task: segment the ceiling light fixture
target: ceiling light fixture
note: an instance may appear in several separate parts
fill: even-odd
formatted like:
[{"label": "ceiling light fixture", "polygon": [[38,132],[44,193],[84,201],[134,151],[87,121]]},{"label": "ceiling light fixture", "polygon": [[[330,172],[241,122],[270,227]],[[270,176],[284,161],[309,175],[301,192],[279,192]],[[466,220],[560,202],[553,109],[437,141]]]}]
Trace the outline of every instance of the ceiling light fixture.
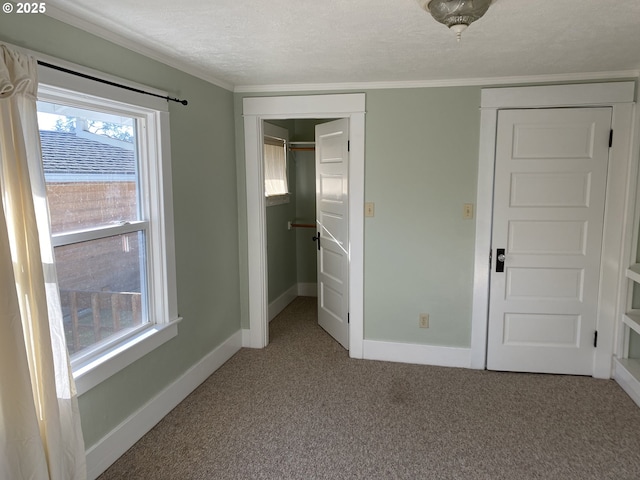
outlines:
[{"label": "ceiling light fixture", "polygon": [[460,42],[462,33],[469,25],[483,16],[495,0],[417,0],[421,7],[432,15],[435,20],[445,25],[455,32],[458,40]]}]

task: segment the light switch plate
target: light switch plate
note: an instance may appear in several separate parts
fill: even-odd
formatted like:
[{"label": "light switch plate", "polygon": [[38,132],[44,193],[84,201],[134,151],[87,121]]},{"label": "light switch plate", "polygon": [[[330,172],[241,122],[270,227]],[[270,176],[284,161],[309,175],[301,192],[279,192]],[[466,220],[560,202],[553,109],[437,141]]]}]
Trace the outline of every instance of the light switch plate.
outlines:
[{"label": "light switch plate", "polygon": [[374,217],[375,212],[374,203],[372,202],[367,202],[369,203],[365,203],[365,217]]},{"label": "light switch plate", "polygon": [[474,205],[470,203],[465,203],[463,209],[463,218],[466,219],[473,219],[474,215]]}]

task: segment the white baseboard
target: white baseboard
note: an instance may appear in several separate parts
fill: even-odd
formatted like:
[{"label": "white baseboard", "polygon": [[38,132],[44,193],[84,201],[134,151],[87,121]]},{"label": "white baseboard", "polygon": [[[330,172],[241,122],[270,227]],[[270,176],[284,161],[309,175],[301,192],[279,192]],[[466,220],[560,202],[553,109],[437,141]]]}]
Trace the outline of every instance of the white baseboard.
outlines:
[{"label": "white baseboard", "polygon": [[317,297],[317,283],[297,283],[297,292],[298,296]]},{"label": "white baseboard", "polygon": [[368,340],[363,340],[363,359],[438,366],[467,368],[471,368],[471,348],[466,348],[446,347],[414,344]]},{"label": "white baseboard", "polygon": [[638,361],[619,359],[614,357],[614,362],[613,377],[615,380],[621,387],[633,400],[640,407],[640,381],[638,380],[640,377],[640,365]]},{"label": "white baseboard", "polygon": [[193,366],[179,378],[162,391],[86,451],[87,461],[87,480],[94,480],[150,430],[165,416],[240,349],[243,339],[243,332],[238,331]]},{"label": "white baseboard", "polygon": [[278,314],[298,296],[298,289],[295,284],[268,305],[268,322],[272,321]]}]

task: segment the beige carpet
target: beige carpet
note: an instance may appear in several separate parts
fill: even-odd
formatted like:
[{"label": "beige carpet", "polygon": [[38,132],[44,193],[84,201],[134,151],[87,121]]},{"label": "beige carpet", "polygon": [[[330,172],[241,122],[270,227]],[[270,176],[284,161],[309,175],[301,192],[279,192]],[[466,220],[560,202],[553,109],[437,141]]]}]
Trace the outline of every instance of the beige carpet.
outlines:
[{"label": "beige carpet", "polygon": [[102,475],[99,480],[120,479],[479,479],[640,480],[640,410],[615,382],[582,377],[503,373],[354,360],[316,324],[315,299],[300,297],[270,324],[271,344],[264,350],[242,349]]}]

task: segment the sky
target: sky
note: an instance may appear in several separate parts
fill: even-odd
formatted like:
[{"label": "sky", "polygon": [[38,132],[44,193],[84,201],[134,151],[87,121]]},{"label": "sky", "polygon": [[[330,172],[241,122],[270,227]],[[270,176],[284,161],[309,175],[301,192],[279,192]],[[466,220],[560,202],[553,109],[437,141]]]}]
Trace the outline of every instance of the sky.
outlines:
[{"label": "sky", "polygon": [[58,119],[65,119],[66,117],[60,115],[38,112],[38,121],[39,129],[42,130],[52,131],[55,130],[55,124]]}]

